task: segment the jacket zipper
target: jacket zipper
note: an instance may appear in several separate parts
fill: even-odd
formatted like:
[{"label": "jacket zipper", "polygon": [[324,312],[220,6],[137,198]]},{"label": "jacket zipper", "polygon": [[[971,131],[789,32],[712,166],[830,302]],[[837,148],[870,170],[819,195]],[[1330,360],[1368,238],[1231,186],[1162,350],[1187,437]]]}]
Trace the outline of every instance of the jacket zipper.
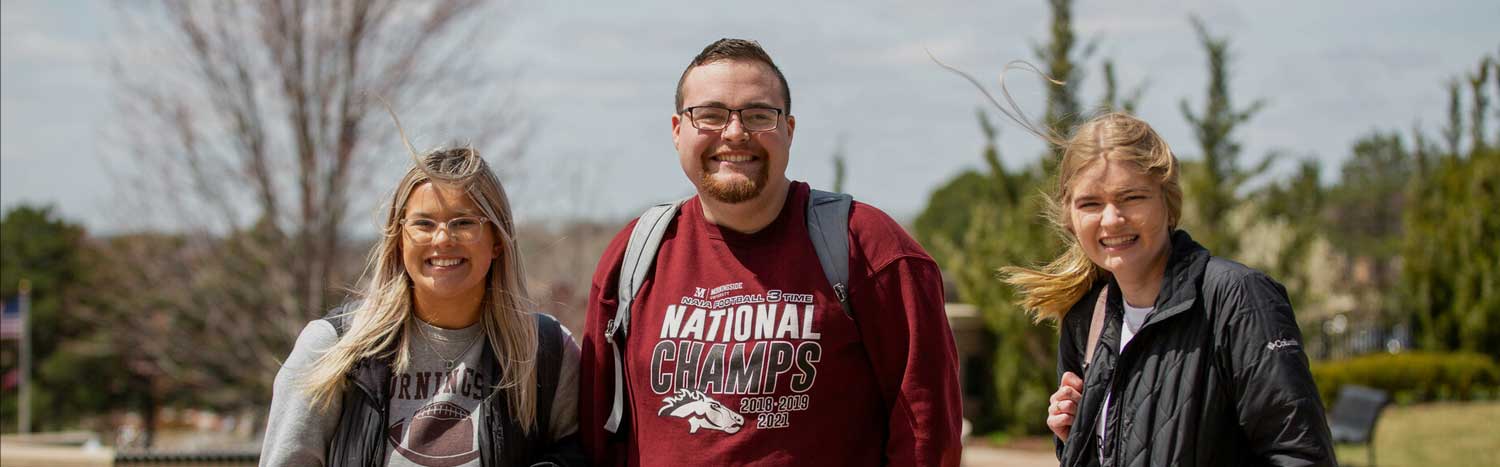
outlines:
[{"label": "jacket zipper", "polygon": [[[1115,364],[1110,373],[1110,382],[1107,395],[1111,397],[1119,381],[1120,368],[1126,354],[1124,352],[1130,349],[1128,342],[1116,353]],[[1159,322],[1176,317],[1175,316],[1159,319],[1154,322],[1148,318],[1142,324],[1140,329],[1136,331],[1132,337],[1131,342],[1135,342],[1145,333],[1146,329],[1154,326],[1159,327]],[[1106,439],[1116,439],[1119,423],[1106,425]],[[1102,413],[1100,422],[1107,421],[1108,413]],[[1118,404],[1111,404],[1111,411],[1118,412]],[[1121,329],[1122,333],[1125,325],[1122,310],[1121,317]],[[1104,445],[1097,448],[1102,452]]]},{"label": "jacket zipper", "polygon": [[[1111,369],[1109,386],[1106,393],[1106,398],[1111,399],[1119,382],[1120,369],[1125,356],[1124,352],[1130,349],[1129,343],[1124,343],[1116,353],[1114,365]],[[1105,439],[1113,439],[1117,441],[1119,423],[1106,424]],[[1110,412],[1118,413],[1119,404],[1110,404],[1108,410],[1101,414],[1099,423],[1106,423]],[[1122,309],[1120,324],[1120,336],[1117,336],[1117,340],[1123,338],[1123,330],[1126,325]],[[1141,327],[1137,332],[1133,333],[1132,342],[1139,338],[1147,326],[1143,323]],[[1097,450],[1102,454],[1105,447],[1100,443]],[[1113,455],[1108,457],[1111,461],[1115,460]]]}]

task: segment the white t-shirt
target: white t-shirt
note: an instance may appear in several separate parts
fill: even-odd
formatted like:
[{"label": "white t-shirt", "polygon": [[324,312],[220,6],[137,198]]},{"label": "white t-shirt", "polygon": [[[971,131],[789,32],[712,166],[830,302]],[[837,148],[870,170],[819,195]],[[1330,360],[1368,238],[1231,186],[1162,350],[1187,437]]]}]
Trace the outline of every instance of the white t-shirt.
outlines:
[{"label": "white t-shirt", "polygon": [[[1125,310],[1124,321],[1121,331],[1119,352],[1123,353],[1124,349],[1141,327],[1150,313],[1154,311],[1154,307],[1136,308],[1123,301]],[[1106,398],[1100,412],[1101,416],[1097,425],[1096,433],[1099,438],[1099,445],[1101,449],[1104,444],[1106,430],[1108,409],[1111,395],[1107,393]],[[1102,448],[1099,457],[1103,459]]]}]

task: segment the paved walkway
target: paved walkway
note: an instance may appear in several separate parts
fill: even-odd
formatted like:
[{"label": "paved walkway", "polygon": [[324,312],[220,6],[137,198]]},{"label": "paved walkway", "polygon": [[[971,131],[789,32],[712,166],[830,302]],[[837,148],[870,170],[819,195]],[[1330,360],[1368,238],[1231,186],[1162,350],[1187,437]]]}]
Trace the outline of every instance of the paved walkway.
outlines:
[{"label": "paved walkway", "polygon": [[967,467],[1056,467],[1058,463],[1053,452],[1049,451],[1042,451],[1007,449],[976,445],[965,446],[963,454],[963,465]]}]

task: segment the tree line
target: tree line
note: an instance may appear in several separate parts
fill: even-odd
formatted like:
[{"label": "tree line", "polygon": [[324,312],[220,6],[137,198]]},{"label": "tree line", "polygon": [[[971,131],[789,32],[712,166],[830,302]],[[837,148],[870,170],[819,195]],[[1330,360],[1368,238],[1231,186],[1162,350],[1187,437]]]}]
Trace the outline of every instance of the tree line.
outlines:
[{"label": "tree line", "polygon": [[[1488,121],[1490,92],[1500,95],[1500,54],[1485,58],[1448,84],[1448,120],[1435,141],[1419,127],[1409,131],[1376,130],[1354,142],[1334,184],[1323,182],[1322,167],[1314,158],[1290,162],[1283,153],[1268,154],[1253,165],[1243,158],[1238,131],[1268,104],[1263,98],[1240,105],[1231,89],[1233,54],[1228,37],[1216,35],[1198,18],[1188,18],[1205,57],[1207,84],[1200,108],[1180,99],[1179,111],[1192,130],[1196,145],[1174,144],[1183,163],[1184,216],[1181,225],[1212,252],[1264,270],[1287,286],[1306,338],[1318,341],[1325,321],[1334,316],[1408,330],[1421,350],[1482,352],[1500,358],[1500,216],[1493,214],[1499,203],[1500,131]],[[976,431],[1002,430],[1013,433],[1046,433],[1043,416],[1049,394],[1056,388],[1055,360],[1057,340],[1055,327],[1036,323],[1016,305],[1017,291],[999,281],[997,268],[1013,265],[1035,266],[1057,256],[1063,245],[1042,216],[1042,193],[1054,189],[1057,154],[1053,148],[1028,165],[1007,168],[1000,160],[997,125],[981,107],[976,118],[985,142],[979,168],[962,172],[935,189],[913,226],[915,236],[936,258],[956,287],[959,300],[976,306],[986,329],[986,352],[966,386],[983,390]],[[1080,47],[1073,29],[1072,0],[1049,0],[1052,14],[1047,42],[1035,48],[1035,58],[1046,74],[1067,84],[1048,87],[1044,125],[1062,136],[1092,111],[1134,110],[1144,95],[1143,86],[1121,93],[1111,60],[1093,60],[1093,43]],[[1089,107],[1078,94],[1090,62],[1098,62],[1104,89],[1102,100]],[[1272,181],[1268,175],[1275,163],[1295,163],[1291,176]]]},{"label": "tree line", "polygon": [[[353,283],[365,245],[344,235],[361,181],[376,169],[363,155],[382,140],[376,94],[394,103],[478,100],[501,92],[460,57],[472,39],[487,2],[454,0],[413,6],[395,2],[216,4],[161,2],[163,49],[176,54],[170,83],[118,63],[121,120],[128,123],[122,148],[140,160],[135,204],[180,221],[177,233],[141,232],[95,237],[46,208],[16,207],[0,219],[0,296],[13,296],[22,277],[33,284],[34,407],[47,407],[38,429],[70,428],[110,411],[133,410],[149,416],[165,404],[256,412],[269,401],[271,379],[303,323],[343,298],[339,287]],[[1264,100],[1233,101],[1230,42],[1195,19],[1190,22],[1206,57],[1208,84],[1201,107],[1179,102],[1198,144],[1184,151],[1185,227],[1214,252],[1260,267],[1287,285],[1308,336],[1332,313],[1408,325],[1421,349],[1477,351],[1500,357],[1500,218],[1500,155],[1490,98],[1500,94],[1500,54],[1486,58],[1448,84],[1448,120],[1434,138],[1421,129],[1375,131],[1354,143],[1334,185],[1324,184],[1321,164],[1298,160],[1291,176],[1257,184],[1283,156],[1246,164],[1236,132],[1266,105]],[[987,331],[983,371],[967,384],[984,392],[978,431],[1046,432],[1040,416],[1055,382],[1056,333],[1014,306],[1016,293],[996,280],[999,266],[1038,264],[1060,251],[1061,241],[1038,216],[1059,155],[1050,152],[1018,168],[1001,163],[999,124],[981,109],[975,119],[985,142],[979,168],[959,174],[935,189],[914,225],[915,235],[942,264],[962,300],[977,306]],[[1061,135],[1093,109],[1135,110],[1143,98],[1145,86],[1121,87],[1112,62],[1073,32],[1072,0],[1052,0],[1048,40],[1033,50],[1045,73],[1067,84],[1049,87],[1044,124]],[[436,125],[470,126],[500,147],[519,148],[526,132],[523,119],[506,106],[427,105],[450,110]],[[564,248],[575,265],[543,273],[586,278],[599,245]],[[1091,105],[1080,96],[1087,70],[1097,70],[1105,92]],[[8,389],[0,399],[0,425],[14,430],[17,393]],[[16,355],[8,345],[0,353],[0,368],[13,369]],[[553,290],[545,300],[572,300],[581,290]],[[609,229],[567,236],[608,238]],[[560,241],[547,237],[532,243],[556,246]]]}]

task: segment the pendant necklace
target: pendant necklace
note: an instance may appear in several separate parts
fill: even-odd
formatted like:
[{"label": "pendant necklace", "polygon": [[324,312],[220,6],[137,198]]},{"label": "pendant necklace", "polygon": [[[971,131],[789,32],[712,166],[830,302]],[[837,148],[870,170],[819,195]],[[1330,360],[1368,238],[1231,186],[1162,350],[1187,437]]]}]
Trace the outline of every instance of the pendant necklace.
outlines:
[{"label": "pendant necklace", "polygon": [[429,349],[435,355],[444,363],[444,367],[446,371],[452,371],[456,366],[457,358],[461,358],[469,352],[469,351],[478,340],[482,333],[471,338],[469,343],[458,353],[451,359],[438,352],[432,343],[435,339],[430,336],[423,328],[424,323],[416,323],[419,333],[422,334],[423,340]]}]

